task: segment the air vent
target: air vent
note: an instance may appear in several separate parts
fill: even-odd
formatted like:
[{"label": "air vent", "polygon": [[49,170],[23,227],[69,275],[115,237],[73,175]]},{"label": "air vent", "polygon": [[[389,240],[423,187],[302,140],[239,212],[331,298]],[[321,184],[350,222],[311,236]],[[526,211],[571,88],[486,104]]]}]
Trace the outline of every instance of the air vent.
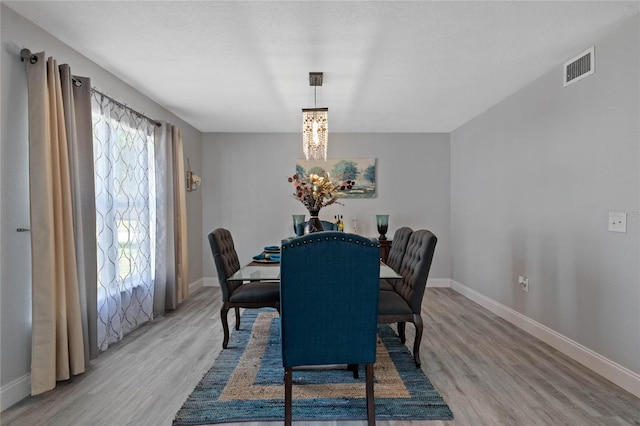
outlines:
[{"label": "air vent", "polygon": [[564,87],[576,82],[594,73],[595,69],[594,46],[581,53],[564,64]]}]

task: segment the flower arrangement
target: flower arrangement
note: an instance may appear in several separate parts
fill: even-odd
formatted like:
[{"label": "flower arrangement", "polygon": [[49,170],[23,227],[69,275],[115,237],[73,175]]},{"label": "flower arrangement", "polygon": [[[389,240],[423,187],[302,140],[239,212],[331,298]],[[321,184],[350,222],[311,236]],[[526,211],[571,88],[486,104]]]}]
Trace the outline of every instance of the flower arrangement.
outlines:
[{"label": "flower arrangement", "polygon": [[337,195],[334,193],[339,190],[351,189],[355,182],[348,180],[338,184],[331,182],[328,176],[320,176],[316,174],[305,175],[303,174],[296,174],[288,178],[288,181],[294,185],[296,191],[291,195],[300,201],[310,211],[318,211],[323,207],[336,203],[342,205],[341,203],[337,202]]}]

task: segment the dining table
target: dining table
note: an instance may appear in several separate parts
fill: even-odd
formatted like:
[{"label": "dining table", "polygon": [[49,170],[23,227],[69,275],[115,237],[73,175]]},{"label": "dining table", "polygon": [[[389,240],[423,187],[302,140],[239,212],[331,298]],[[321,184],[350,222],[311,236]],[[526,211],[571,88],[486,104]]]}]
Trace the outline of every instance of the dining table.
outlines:
[{"label": "dining table", "polygon": [[[248,281],[280,281],[280,266],[279,262],[272,262],[263,264],[252,261],[252,262],[242,267],[235,273],[226,280],[229,281],[239,281],[243,282]],[[389,266],[382,262],[380,262],[380,279],[388,279],[393,280],[402,278],[402,276]]]}]

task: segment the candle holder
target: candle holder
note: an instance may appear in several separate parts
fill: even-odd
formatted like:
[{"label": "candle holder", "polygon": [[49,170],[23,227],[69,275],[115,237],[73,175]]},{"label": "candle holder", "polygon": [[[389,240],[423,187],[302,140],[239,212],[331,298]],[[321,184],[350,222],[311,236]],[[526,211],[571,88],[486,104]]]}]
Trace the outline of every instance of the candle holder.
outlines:
[{"label": "candle holder", "polygon": [[385,235],[388,230],[388,227],[389,215],[376,215],[376,217],[377,229],[380,235],[378,240],[385,240],[387,239],[386,235]]}]

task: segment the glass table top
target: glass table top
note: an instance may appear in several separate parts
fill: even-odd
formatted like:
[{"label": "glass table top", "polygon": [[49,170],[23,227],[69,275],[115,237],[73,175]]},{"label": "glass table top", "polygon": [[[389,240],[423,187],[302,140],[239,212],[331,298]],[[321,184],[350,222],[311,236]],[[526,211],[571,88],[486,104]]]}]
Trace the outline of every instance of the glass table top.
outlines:
[{"label": "glass table top", "polygon": [[[280,281],[280,271],[279,264],[274,264],[272,265],[266,265],[262,266],[250,265],[244,266],[227,280],[229,281]],[[381,262],[380,265],[380,279],[399,279],[403,277],[397,273],[389,266]]]}]

